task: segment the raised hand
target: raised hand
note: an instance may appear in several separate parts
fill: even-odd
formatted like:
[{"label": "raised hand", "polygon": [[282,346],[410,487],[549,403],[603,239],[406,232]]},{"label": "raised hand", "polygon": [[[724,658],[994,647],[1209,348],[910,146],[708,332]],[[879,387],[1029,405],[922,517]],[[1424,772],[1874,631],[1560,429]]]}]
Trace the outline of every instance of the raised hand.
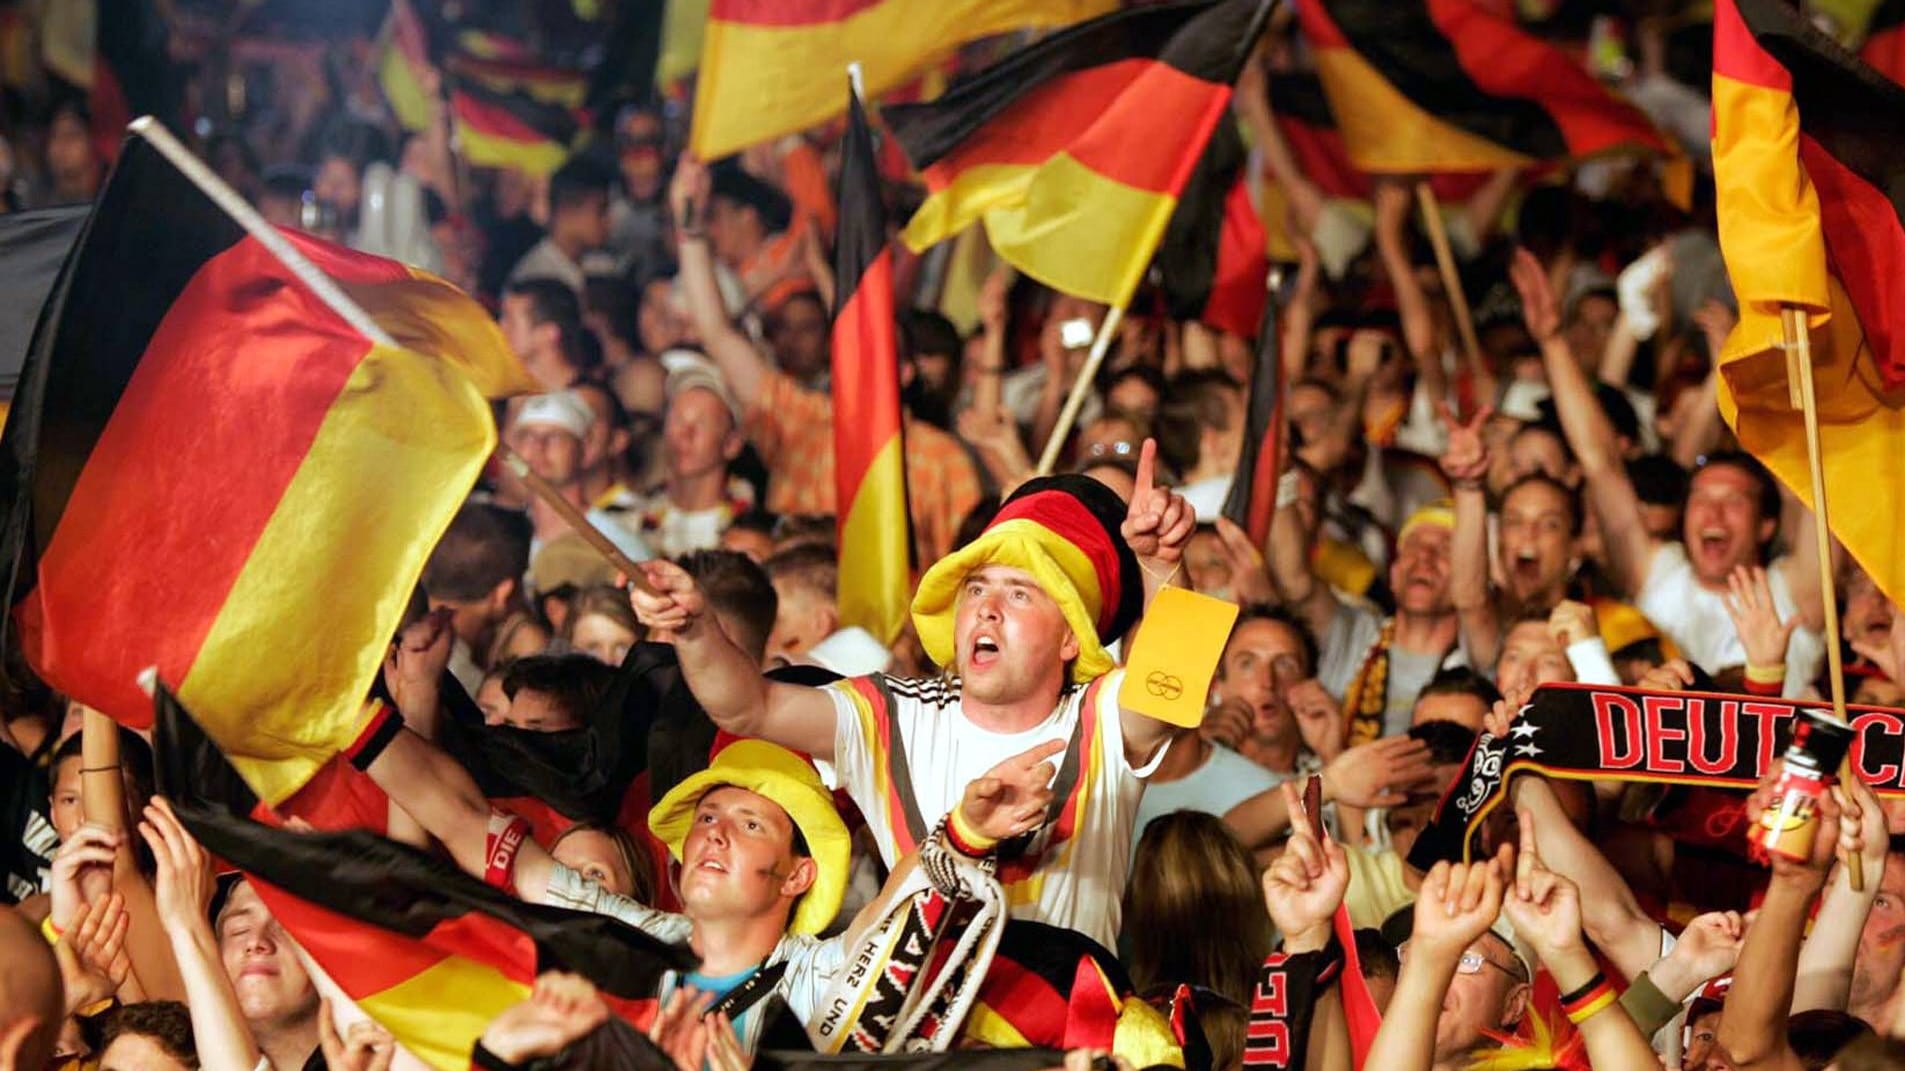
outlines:
[{"label": "raised hand", "polygon": [[1524,809],[1519,813],[1520,847],[1516,857],[1516,879],[1503,907],[1518,934],[1532,945],[1544,963],[1553,965],[1569,954],[1584,953],[1585,947],[1582,935],[1579,893],[1573,882],[1545,866],[1538,853],[1533,813]]},{"label": "raised hand", "polygon": [[1251,706],[1242,700],[1231,698],[1222,700],[1207,710],[1199,729],[1200,734],[1205,740],[1223,745],[1236,751],[1250,735],[1254,724],[1254,716]]},{"label": "raised hand", "polygon": [[[480,1039],[484,1047],[508,1063],[523,1064],[534,1058],[556,1055],[601,1025],[611,1012],[592,983],[580,976],[548,971],[537,978],[529,998],[504,1010],[485,1030]],[[698,1062],[693,1071],[701,1071]]]},{"label": "raised hand", "polygon": [[736,1034],[733,1024],[726,1013],[718,1013],[704,1017],[707,1040],[707,1050],[706,1055],[708,1071],[748,1071],[752,1064],[752,1056],[743,1049]]},{"label": "raised hand", "polygon": [[1415,907],[1410,945],[1411,954],[1429,954],[1452,965],[1473,942],[1490,928],[1501,909],[1507,874],[1512,865],[1512,848],[1504,845],[1499,856],[1466,864],[1437,862],[1423,880]]},{"label": "raised hand", "polygon": [[1886,816],[1878,798],[1854,770],[1851,779],[1842,779],[1831,790],[1842,812],[1839,831],[1838,855],[1842,862],[1855,859],[1861,861],[1863,882],[1860,887],[1868,895],[1877,896],[1890,844]]},{"label": "raised hand", "polygon": [[1002,333],[1005,328],[1008,305],[1008,296],[1011,280],[1011,270],[1001,265],[990,273],[982,283],[977,296],[977,309],[981,324],[988,333]]},{"label": "raised hand", "polygon": [[1646,671],[1637,682],[1637,688],[1660,691],[1679,691],[1691,688],[1694,678],[1690,664],[1683,659],[1671,659]]},{"label": "raised hand", "polygon": [[683,153],[678,160],[668,193],[672,220],[680,232],[698,233],[705,219],[711,190],[711,175],[706,165],[691,153]]},{"label": "raised hand", "polygon": [[1510,276],[1521,301],[1524,322],[1533,338],[1539,343],[1544,343],[1557,334],[1560,328],[1560,312],[1546,270],[1533,253],[1524,248],[1518,248],[1510,267]]},{"label": "raised hand", "polygon": [[1380,331],[1362,328],[1351,335],[1346,348],[1346,377],[1350,383],[1362,383],[1374,377],[1381,367],[1388,354],[1391,341],[1388,335]]},{"label": "raised hand", "polygon": [[1504,698],[1495,702],[1483,719],[1483,729],[1485,733],[1497,739],[1506,738],[1519,712],[1519,704]]},{"label": "raised hand", "polygon": [[713,994],[700,992],[689,986],[681,986],[672,992],[662,1005],[648,1032],[649,1039],[671,1059],[681,1071],[702,1071],[709,1048],[709,1033],[705,1018],[706,1011],[714,999]]},{"label": "raised hand", "polygon": [[1748,666],[1753,667],[1784,667],[1790,639],[1799,622],[1798,615],[1782,622],[1774,600],[1766,570],[1756,565],[1738,567],[1728,576],[1728,590],[1723,596],[1723,602],[1746,651]]},{"label": "raised hand", "polygon": [[1141,450],[1133,493],[1121,531],[1122,537],[1145,568],[1159,574],[1175,569],[1195,527],[1196,519],[1194,510],[1182,497],[1155,483],[1156,441],[1147,437]]},{"label": "raised hand", "polygon": [[1873,663],[1892,681],[1905,680],[1905,620],[1902,620],[1896,604],[1891,604],[1891,627],[1886,641],[1882,645],[1854,639],[1850,645],[1860,655]]},{"label": "raised hand", "polygon": [[166,799],[154,795],[146,808],[138,830],[151,851],[157,866],[154,887],[158,916],[169,932],[187,931],[206,924],[206,911],[216,885],[211,858],[178,820]]},{"label": "raised hand", "polygon": [[1742,947],[1746,924],[1739,912],[1725,911],[1702,914],[1689,921],[1672,949],[1648,971],[1651,979],[1670,997],[1693,991],[1710,980],[1732,971]]},{"label": "raised hand", "polygon": [[1332,919],[1344,896],[1350,878],[1345,850],[1325,833],[1321,842],[1313,835],[1297,781],[1286,781],[1277,788],[1290,814],[1292,831],[1285,850],[1262,876],[1263,890],[1267,910],[1279,933],[1283,934],[1286,952],[1295,953],[1320,950],[1329,942]]},{"label": "raised hand", "polygon": [[638,584],[630,588],[630,602],[639,622],[647,629],[674,632],[686,629],[706,613],[707,607],[705,596],[689,573],[673,562],[661,558],[638,564],[651,590],[645,592]]},{"label": "raised hand", "polygon": [[1228,518],[1220,516],[1214,523],[1222,551],[1230,567],[1231,589],[1234,601],[1245,606],[1276,602],[1276,593],[1270,579],[1262,552],[1252,544],[1246,532]]},{"label": "raised hand", "polygon": [[1551,612],[1549,620],[1549,630],[1564,650],[1576,643],[1595,638],[1599,633],[1596,612],[1585,603],[1572,600],[1562,600]]},{"label": "raised hand", "polygon": [[1447,445],[1439,461],[1442,471],[1457,488],[1478,487],[1490,468],[1490,454],[1483,432],[1494,411],[1491,406],[1483,406],[1467,422],[1459,421],[1447,402],[1438,402],[1437,407],[1448,436]]},{"label": "raised hand", "polygon": [[130,917],[119,894],[113,893],[90,904],[82,904],[73,917],[73,927],[62,935],[54,949],[64,984],[68,1015],[111,997],[125,984],[130,974],[130,959],[123,946],[130,926]]},{"label": "raised hand", "polygon": [[384,680],[399,711],[408,720],[433,717],[437,708],[441,675],[450,660],[455,637],[451,624],[453,610],[442,606],[404,629],[387,654],[384,667]]},{"label": "raised hand", "polygon": [[122,835],[100,826],[88,823],[83,825],[58,848],[52,861],[50,890],[50,916],[54,927],[62,931],[71,929],[82,905],[91,900],[82,886],[97,885],[100,895],[110,889],[111,875]]},{"label": "raised hand", "polygon": [[1002,841],[1032,831],[1042,824],[1053,795],[1050,785],[1056,774],[1055,758],[1066,750],[1066,741],[1050,739],[998,764],[984,775],[968,784],[959,805],[964,826],[991,840]]},{"label": "raised hand", "polygon": [[1342,706],[1317,679],[1311,678],[1292,685],[1285,692],[1285,702],[1294,714],[1303,744],[1327,764],[1344,751],[1345,719]]},{"label": "raised hand", "polygon": [[1393,736],[1380,738],[1347,750],[1327,765],[1322,774],[1326,796],[1351,807],[1386,807],[1399,805],[1407,800],[1410,789],[1429,784],[1433,777],[1429,749],[1425,743],[1406,736]]},{"label": "raised hand", "polygon": [[[1805,859],[1792,859],[1778,853],[1767,852],[1775,880],[1809,887],[1815,893],[1834,862],[1839,842],[1842,815],[1836,792],[1819,796],[1815,806],[1816,828],[1809,853]],[[1751,830],[1765,812],[1778,807],[1781,799],[1774,791],[1783,771],[1783,759],[1772,765],[1746,803],[1744,813]]]},{"label": "raised hand", "polygon": [[332,1008],[328,999],[320,999],[319,1032],[320,1047],[329,1071],[388,1071],[397,1048],[394,1036],[374,1020],[366,1019],[353,1022],[344,1034],[340,1035],[335,1025]]}]

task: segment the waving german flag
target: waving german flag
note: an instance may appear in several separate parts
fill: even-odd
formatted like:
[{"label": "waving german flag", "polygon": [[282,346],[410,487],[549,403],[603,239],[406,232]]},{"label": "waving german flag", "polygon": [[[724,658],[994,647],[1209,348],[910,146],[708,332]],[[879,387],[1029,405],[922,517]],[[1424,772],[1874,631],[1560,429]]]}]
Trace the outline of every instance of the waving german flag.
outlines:
[{"label": "waving german flag", "polygon": [[16,565],[9,601],[29,663],[55,689],[140,728],[152,710],[136,679],[153,665],[202,713],[214,737],[268,802],[287,797],[351,739],[357,714],[431,548],[481,471],[496,441],[489,399],[536,388],[477,303],[438,278],[266,225],[155,123],[135,122],[118,164],[47,306],[1,446],[0,497],[12,507],[0,554]]},{"label": "waving german flag", "polygon": [[1742,443],[1803,499],[1812,500],[1802,417],[1789,401],[1780,309],[1796,306],[1816,328],[1813,347],[1823,463],[1833,531],[1891,598],[1905,599],[1905,494],[1894,480],[1879,476],[1895,469],[1905,438],[1905,89],[1869,68],[1779,0],[1721,0],[1716,4],[1713,89],[1714,163],[1722,251],[1742,314],[1721,355],[1720,407]]},{"label": "waving german flag", "polygon": [[1117,0],[713,0],[709,6],[690,139],[691,149],[703,159],[714,159],[767,140],[823,123],[842,113],[837,79],[851,62],[861,63],[867,93],[876,97],[900,85],[965,42],[1012,30],[1065,26],[1114,8]]},{"label": "waving german flag", "polygon": [[1665,138],[1640,111],[1608,91],[1570,57],[1471,0],[1314,0],[1298,5],[1299,22],[1314,51],[1315,62],[1348,153],[1359,169],[1375,174],[1489,170],[1541,161],[1584,158],[1624,148],[1676,155]]},{"label": "waving german flag", "polygon": [[622,1018],[647,1026],[665,970],[692,968],[695,956],[606,916],[523,903],[457,870],[453,865],[364,831],[291,834],[247,789],[175,697],[162,686],[156,693],[155,741],[159,783],[183,825],[209,852],[245,874],[276,920],[363,1012],[390,1030],[401,1046],[439,1071],[469,1069],[472,1046],[495,1015],[526,998],[538,972],[557,968],[588,976]]},{"label": "waving german flag", "polygon": [[983,219],[992,248],[1019,269],[1055,288],[1108,304],[1124,304],[1135,289],[1175,210],[1180,193],[1229,103],[1231,87],[1262,29],[1268,0],[1221,1],[1128,9],[1058,32],[956,85],[934,102],[886,109],[887,122],[928,184],[930,195],[904,231],[906,243],[919,251]]},{"label": "waving german flag", "polygon": [[1252,337],[1267,301],[1268,235],[1252,194],[1247,151],[1233,123],[1219,123],[1183,192],[1158,251],[1157,260],[1169,309],[1175,319],[1194,319],[1239,336]]},{"label": "waving german flag", "polygon": [[910,599],[909,537],[892,268],[872,135],[859,95],[850,92],[849,122],[843,146],[838,195],[840,213],[835,252],[837,291],[832,340],[836,501],[842,504],[838,522],[840,550],[839,605],[842,624],[861,626],[888,645],[904,627]]}]

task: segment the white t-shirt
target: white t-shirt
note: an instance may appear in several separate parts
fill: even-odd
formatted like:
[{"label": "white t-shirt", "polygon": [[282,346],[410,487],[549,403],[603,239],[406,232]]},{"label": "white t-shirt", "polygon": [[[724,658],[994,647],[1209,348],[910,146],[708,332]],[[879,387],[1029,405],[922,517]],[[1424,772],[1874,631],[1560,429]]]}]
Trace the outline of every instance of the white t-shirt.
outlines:
[{"label": "white t-shirt", "polygon": [[[1319,663],[1316,676],[1330,694],[1342,701],[1382,635],[1383,617],[1366,605],[1339,599],[1338,610],[1324,636],[1319,637]],[[1388,667],[1383,735],[1405,734],[1411,726],[1414,706],[1419,694],[1441,669],[1468,664],[1465,652],[1459,644],[1444,656],[1392,648]]]},{"label": "white t-shirt", "polygon": [[[1706,588],[1697,581],[1683,545],[1677,542],[1661,543],[1654,553],[1645,582],[1634,605],[1678,646],[1683,656],[1709,673],[1746,663],[1746,654],[1720,593]],[[1801,695],[1816,677],[1825,654],[1824,641],[1818,633],[1803,627],[1794,631],[1787,650],[1784,696],[1791,698]],[[1781,566],[1777,563],[1767,571],[1775,605],[1783,620],[1799,612]]]},{"label": "white t-shirt", "polygon": [[1243,802],[1297,775],[1276,773],[1245,758],[1221,745],[1213,744],[1204,762],[1186,776],[1169,781],[1147,781],[1132,833],[1132,853],[1135,858],[1136,847],[1146,826],[1155,819],[1178,811],[1193,811],[1221,817]]},{"label": "white t-shirt", "polygon": [[1005,760],[1050,739],[1072,741],[1057,775],[1056,817],[1038,832],[1020,857],[1002,859],[999,874],[1014,916],[1075,929],[1112,948],[1120,926],[1121,902],[1143,781],[1164,757],[1163,747],[1139,770],[1126,761],[1117,694],[1124,671],[1114,670],[1089,686],[1067,690],[1052,715],[1033,729],[1007,735],[983,729],[964,718],[957,680],[898,678],[886,675],[850,678],[828,686],[837,714],[834,763],[843,784],[868,821],[887,866],[892,867],[959,802],[966,785]]},{"label": "white t-shirt", "polygon": [[1196,519],[1200,523],[1214,523],[1220,516],[1234,479],[1234,474],[1227,473],[1222,475],[1203,479],[1179,488],[1178,493],[1193,507]]}]

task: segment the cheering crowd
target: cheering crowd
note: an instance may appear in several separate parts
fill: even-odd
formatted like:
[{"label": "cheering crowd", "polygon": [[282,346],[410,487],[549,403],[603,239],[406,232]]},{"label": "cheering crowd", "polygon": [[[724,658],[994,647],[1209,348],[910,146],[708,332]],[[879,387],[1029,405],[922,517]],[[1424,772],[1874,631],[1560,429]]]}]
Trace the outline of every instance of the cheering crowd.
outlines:
[{"label": "cheering crowd", "polygon": [[[402,1022],[332,980],[252,880],[225,867],[159,786],[151,735],[121,728],[116,763],[93,766],[78,705],[16,670],[0,699],[0,1070],[443,1067],[398,1042],[467,1018],[470,1066],[744,1070],[847,1049],[990,1062],[1005,1048],[1054,1049],[1041,1066],[1370,1069],[1905,1069],[1905,806],[1856,774],[1817,795],[1810,844],[1768,857],[1747,836],[1781,799],[1769,761],[1758,786],[1657,777],[1563,751],[1539,698],[1558,683],[1778,702],[1829,696],[1828,609],[1835,610],[1849,703],[1905,707],[1905,630],[1880,586],[1837,547],[1826,570],[1811,512],[1733,439],[1718,404],[1719,354],[1738,313],[1717,243],[1711,175],[1678,206],[1648,158],[1496,172],[1425,220],[1408,180],[1376,179],[1364,201],[1335,196],[1288,145],[1274,88],[1308,62],[1285,15],[1237,84],[1229,118],[1251,143],[1252,194],[1277,253],[1266,339],[1170,315],[1155,272],[1118,323],[1073,425],[1061,414],[1110,311],[980,257],[978,271],[893,247],[912,587],[907,627],[889,638],[843,615],[830,362],[838,124],[709,162],[689,154],[679,102],[622,107],[609,132],[546,175],[463,166],[444,121],[402,134],[368,69],[288,63],[266,75],[251,111],[201,125],[194,149],[269,221],[434,271],[484,302],[542,393],[496,405],[499,437],[532,477],[493,463],[432,550],[347,763],[374,804],[370,829],[526,903],[602,916],[693,954],[633,1013],[580,964],[549,964],[520,1002],[479,1008],[457,974],[411,989]],[[83,102],[11,92],[4,191],[9,211],[92,200],[110,169]],[[1165,589],[1188,588],[1234,611],[1197,723],[1165,719],[1123,667],[1186,621]],[[1640,19],[1627,89],[1696,158],[1704,153],[1706,74],[1652,16]],[[1254,449],[1276,458],[1269,529],[1256,540],[1226,506]],[[1279,369],[1275,423],[1252,420],[1264,368]],[[884,190],[896,223],[919,195],[901,168]],[[1648,770],[1676,739],[1651,698]],[[1452,294],[1430,235],[1447,230],[1464,294]],[[638,567],[627,575],[575,527],[577,515]],[[1453,808],[1487,783],[1488,807],[1459,823]],[[1050,475],[1035,460],[1055,433],[1063,447]],[[89,814],[85,800],[118,797],[123,814]],[[1548,771],[1500,767],[1504,746]],[[118,771],[103,798],[85,779]]]}]

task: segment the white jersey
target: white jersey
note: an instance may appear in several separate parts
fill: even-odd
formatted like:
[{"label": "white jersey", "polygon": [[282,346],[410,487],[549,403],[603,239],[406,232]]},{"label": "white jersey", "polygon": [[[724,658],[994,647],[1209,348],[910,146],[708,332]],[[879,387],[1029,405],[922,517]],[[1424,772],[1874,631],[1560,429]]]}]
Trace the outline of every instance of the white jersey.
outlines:
[{"label": "white jersey", "polygon": [[[1746,654],[1720,593],[1703,587],[1696,578],[1683,545],[1673,542],[1660,544],[1651,560],[1646,580],[1635,601],[1636,607],[1678,646],[1683,656],[1709,673],[1746,664]],[[1784,693],[1787,698],[1799,697],[1817,676],[1826,651],[1820,634],[1803,627],[1794,630],[1787,651]],[[1782,568],[1769,568],[1768,578],[1775,605],[1783,621],[1799,612]]]},{"label": "white jersey", "polygon": [[1033,729],[1009,734],[986,730],[965,719],[957,680],[900,678],[884,675],[851,678],[828,686],[837,714],[834,763],[842,783],[865,816],[889,868],[916,846],[962,797],[966,785],[1003,761],[1049,739],[1068,741],[1068,751],[1060,757],[1054,802],[1046,824],[1021,848],[1009,845],[998,872],[1014,916],[1075,929],[1108,947],[1115,947],[1134,827],[1146,778],[1163,758],[1164,747],[1139,770],[1127,763],[1117,696],[1124,671],[1115,670],[1089,685],[1065,691],[1052,715]]}]

